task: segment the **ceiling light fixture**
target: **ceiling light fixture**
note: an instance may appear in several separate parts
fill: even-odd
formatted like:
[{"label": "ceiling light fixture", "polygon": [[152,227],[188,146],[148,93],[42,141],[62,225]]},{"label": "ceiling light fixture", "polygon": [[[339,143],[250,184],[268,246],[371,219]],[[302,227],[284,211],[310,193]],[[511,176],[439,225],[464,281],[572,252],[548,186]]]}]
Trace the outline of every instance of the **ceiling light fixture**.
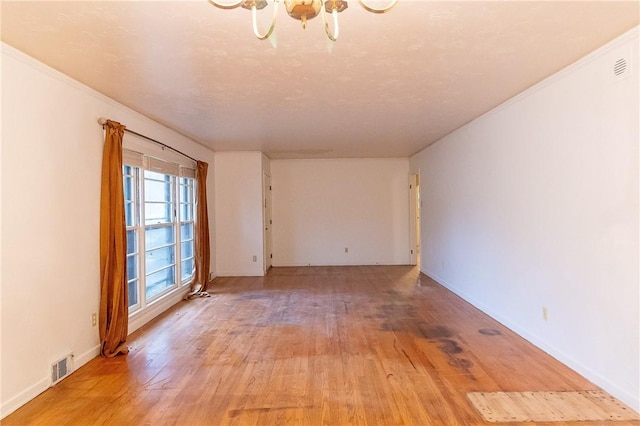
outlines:
[{"label": "ceiling light fixture", "polygon": [[[267,39],[273,32],[275,28],[279,2],[283,1],[288,14],[292,17],[301,21],[304,29],[308,20],[321,13],[327,37],[332,41],[336,41],[339,35],[338,14],[343,11],[348,7],[347,1],[343,0],[273,0],[273,14],[271,24],[267,31],[263,33],[259,32],[257,21],[257,11],[265,8],[270,3],[266,0],[241,0],[230,3],[222,3],[218,0],[207,0],[213,5],[219,8],[226,9],[233,9],[240,6],[252,12],[253,29],[254,33],[258,39],[263,40]],[[370,6],[366,0],[358,0],[361,6],[366,10],[373,13],[383,13],[387,12],[393,8],[398,0],[390,0],[390,3],[385,7],[380,9]],[[333,18],[333,32],[330,28],[326,14],[331,14]]]}]

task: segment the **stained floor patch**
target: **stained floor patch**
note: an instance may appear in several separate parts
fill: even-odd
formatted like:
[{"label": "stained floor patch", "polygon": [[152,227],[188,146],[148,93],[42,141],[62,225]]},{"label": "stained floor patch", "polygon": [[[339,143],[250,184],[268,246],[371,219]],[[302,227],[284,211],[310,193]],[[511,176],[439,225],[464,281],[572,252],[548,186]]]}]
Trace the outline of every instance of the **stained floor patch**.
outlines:
[{"label": "stained floor patch", "polygon": [[502,422],[547,422],[588,421],[621,421],[640,420],[638,413],[602,391],[570,391],[564,392],[539,391],[535,392],[478,392],[468,393],[467,397],[481,414],[485,421],[497,423]]},{"label": "stained floor patch", "polygon": [[432,326],[426,323],[419,323],[418,327],[422,336],[426,339],[432,340],[443,339],[447,339],[453,337],[454,333],[448,328],[442,325],[438,325]]},{"label": "stained floor patch", "polygon": [[497,330],[493,329],[481,329],[477,331],[479,332],[479,333],[484,335],[489,336],[501,335],[501,332]]}]

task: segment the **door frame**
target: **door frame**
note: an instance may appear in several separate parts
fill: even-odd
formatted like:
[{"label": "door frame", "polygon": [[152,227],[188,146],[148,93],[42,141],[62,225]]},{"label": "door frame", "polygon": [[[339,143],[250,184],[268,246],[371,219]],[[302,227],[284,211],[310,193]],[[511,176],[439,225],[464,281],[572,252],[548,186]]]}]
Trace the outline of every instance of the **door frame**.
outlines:
[{"label": "door frame", "polygon": [[272,221],[272,192],[271,175],[264,171],[263,176],[262,207],[263,219],[263,273],[266,273],[272,265],[272,242],[273,238]]},{"label": "door frame", "polygon": [[416,172],[409,174],[409,247],[410,265],[419,265],[420,261],[420,242],[421,238],[420,231],[421,227],[420,218],[420,212],[421,206],[419,190],[420,188],[420,172],[418,169]]}]

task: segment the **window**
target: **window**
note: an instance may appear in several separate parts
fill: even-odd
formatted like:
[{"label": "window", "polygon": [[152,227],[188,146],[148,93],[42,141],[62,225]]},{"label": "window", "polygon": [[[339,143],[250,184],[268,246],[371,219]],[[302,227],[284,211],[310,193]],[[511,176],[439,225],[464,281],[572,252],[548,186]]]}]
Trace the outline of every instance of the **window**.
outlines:
[{"label": "window", "polygon": [[195,188],[194,171],[155,159],[128,154],[123,156],[124,193],[127,240],[127,270],[129,305],[129,312],[134,313],[181,286],[189,284],[194,274],[194,208]]},{"label": "window", "polygon": [[179,202],[180,206],[179,210],[180,214],[180,238],[181,266],[182,280],[187,279],[193,276],[195,264],[194,257],[194,178],[180,178],[179,192],[180,196]]},{"label": "window", "polygon": [[138,191],[137,184],[138,168],[126,165],[123,168],[125,211],[126,234],[127,248],[127,271],[129,308],[139,306],[138,290],[139,284],[139,277],[138,262],[139,258],[138,245],[139,225],[138,204]]}]

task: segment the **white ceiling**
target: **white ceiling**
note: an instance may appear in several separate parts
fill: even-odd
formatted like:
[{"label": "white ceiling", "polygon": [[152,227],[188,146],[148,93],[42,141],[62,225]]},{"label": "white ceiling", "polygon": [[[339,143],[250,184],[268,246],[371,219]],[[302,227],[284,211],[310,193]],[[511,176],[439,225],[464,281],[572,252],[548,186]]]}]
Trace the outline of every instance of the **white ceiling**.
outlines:
[{"label": "white ceiling", "polygon": [[[319,17],[310,21],[306,31],[281,8],[278,16],[277,41],[258,41],[252,34],[250,12],[244,9],[222,10],[204,1],[2,1],[2,40],[98,91],[215,150],[261,150],[272,158],[407,157],[635,26],[639,23],[639,1],[578,1],[400,1],[390,13],[378,15],[367,12],[354,0],[349,0],[349,8],[340,15],[340,40],[329,45]],[[271,11],[264,9],[263,24],[267,22]]]}]

